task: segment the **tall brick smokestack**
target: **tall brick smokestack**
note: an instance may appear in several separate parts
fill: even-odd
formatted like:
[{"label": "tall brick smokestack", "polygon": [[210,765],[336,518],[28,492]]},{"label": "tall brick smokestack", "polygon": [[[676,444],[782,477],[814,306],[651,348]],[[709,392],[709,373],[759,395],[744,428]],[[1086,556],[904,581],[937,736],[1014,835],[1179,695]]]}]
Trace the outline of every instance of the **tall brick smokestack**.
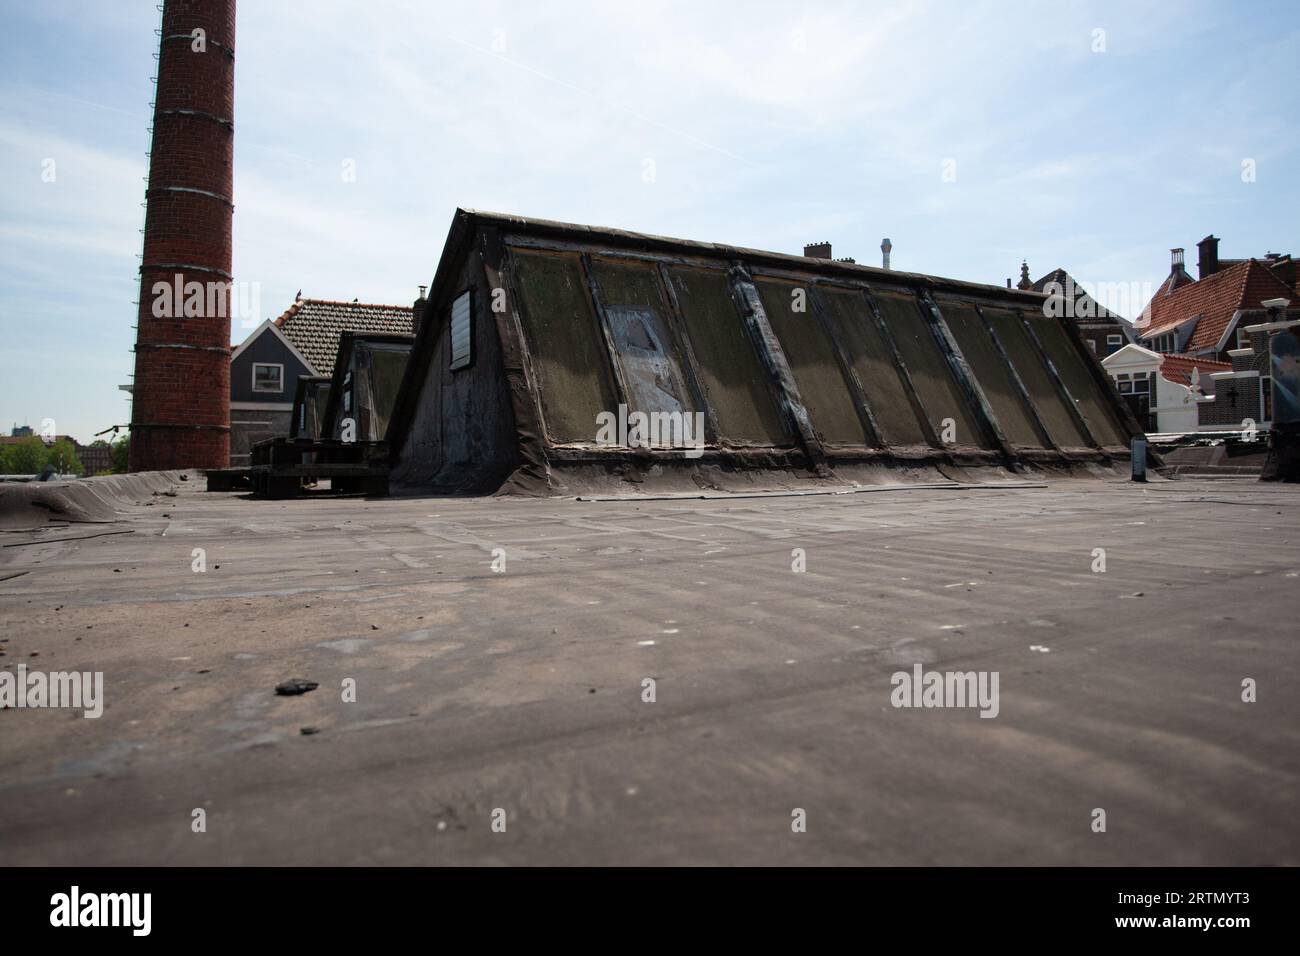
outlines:
[{"label": "tall brick smokestack", "polygon": [[229,463],[230,313],[231,305],[235,0],[164,0],[142,259],[131,422],[130,470],[226,467]]}]

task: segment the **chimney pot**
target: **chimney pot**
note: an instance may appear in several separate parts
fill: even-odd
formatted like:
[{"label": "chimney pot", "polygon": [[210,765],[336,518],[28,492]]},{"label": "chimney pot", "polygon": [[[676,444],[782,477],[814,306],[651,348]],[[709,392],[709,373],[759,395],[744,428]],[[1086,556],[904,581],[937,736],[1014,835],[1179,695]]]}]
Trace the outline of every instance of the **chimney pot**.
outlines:
[{"label": "chimney pot", "polygon": [[425,312],[427,308],[426,290],[427,286],[419,285],[419,297],[414,301],[412,309],[412,334],[418,336],[420,332]]},{"label": "chimney pot", "polygon": [[881,245],[882,257],[882,267],[888,271],[891,267],[890,259],[891,259],[892,244],[889,238],[885,237],[882,241]]},{"label": "chimney pot", "polygon": [[1178,269],[1184,265],[1184,249],[1180,247],[1171,249],[1171,269]]}]

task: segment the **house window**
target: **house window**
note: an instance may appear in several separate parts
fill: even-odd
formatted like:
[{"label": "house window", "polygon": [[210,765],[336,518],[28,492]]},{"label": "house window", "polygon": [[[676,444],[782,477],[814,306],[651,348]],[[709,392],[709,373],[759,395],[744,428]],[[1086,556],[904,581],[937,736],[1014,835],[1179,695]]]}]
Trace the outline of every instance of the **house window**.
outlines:
[{"label": "house window", "polygon": [[252,370],[252,391],[260,393],[279,393],[283,391],[284,366],[280,364],[264,363],[254,363]]},{"label": "house window", "polygon": [[450,338],[451,353],[449,370],[455,371],[469,366],[473,363],[472,294],[471,290],[467,290],[454,300],[451,307]]},{"label": "house window", "polygon": [[1114,376],[1118,391],[1122,394],[1132,394],[1147,395],[1153,393],[1153,387],[1154,375],[1146,373],[1121,373]]},{"label": "house window", "polygon": [[1119,334],[1109,334],[1106,336],[1107,354],[1112,354],[1120,348],[1123,343],[1123,336]]},{"label": "house window", "polygon": [[1260,381],[1261,394],[1260,394],[1261,422],[1272,422],[1272,380],[1270,376],[1261,376]]}]

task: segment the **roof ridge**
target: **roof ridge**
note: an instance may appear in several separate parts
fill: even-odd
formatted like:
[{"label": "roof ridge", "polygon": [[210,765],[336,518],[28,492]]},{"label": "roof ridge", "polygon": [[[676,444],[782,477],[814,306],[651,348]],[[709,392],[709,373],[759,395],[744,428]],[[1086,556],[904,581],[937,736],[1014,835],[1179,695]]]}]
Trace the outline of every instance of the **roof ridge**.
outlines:
[{"label": "roof ridge", "polygon": [[1165,359],[1173,359],[1179,361],[1198,363],[1203,363],[1213,365],[1222,365],[1227,367],[1231,367],[1232,363],[1204,356],[1200,356],[1183,353],[1161,353]]},{"label": "roof ridge", "polygon": [[296,300],[293,304],[280,315],[273,323],[277,328],[283,328],[287,321],[297,314],[302,300]]},{"label": "roof ridge", "polygon": [[1258,263],[1252,256],[1242,263],[1241,277],[1236,296],[1236,307],[1240,308],[1246,296],[1250,282],[1252,267]]},{"label": "roof ridge", "polygon": [[1279,277],[1267,263],[1252,257],[1247,262],[1246,274],[1243,282],[1242,295],[1245,296],[1253,266],[1258,267],[1258,274],[1267,277],[1267,281],[1271,281],[1289,293],[1295,292],[1286,282]]},{"label": "roof ridge", "polygon": [[311,303],[316,304],[386,309],[398,310],[412,312],[413,306],[396,305],[392,304],[351,301],[310,298],[305,297],[295,304]]}]

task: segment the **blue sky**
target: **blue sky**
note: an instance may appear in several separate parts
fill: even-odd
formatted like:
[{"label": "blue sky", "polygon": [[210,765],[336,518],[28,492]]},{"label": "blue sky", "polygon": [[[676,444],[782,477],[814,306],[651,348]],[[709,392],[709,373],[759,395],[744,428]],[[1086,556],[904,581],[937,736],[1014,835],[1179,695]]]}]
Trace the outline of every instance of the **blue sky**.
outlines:
[{"label": "blue sky", "polygon": [[[446,3],[378,0],[240,0],[237,31],[234,264],[235,279],[258,284],[262,318],[283,312],[299,288],[312,297],[408,304],[431,277],[456,205],[792,252],[811,241],[832,240],[837,255],[877,265],[881,237],[891,237],[894,268],[1001,284],[1026,257],[1035,278],[1060,265],[1085,282],[1158,284],[1168,271],[1170,246],[1186,246],[1193,275],[1196,241],[1213,231],[1226,258],[1300,251],[1296,85],[1300,74],[1300,27],[1294,3],[1014,3],[1010,2],[798,3]],[[129,380],[157,10],[137,0],[2,0],[0,13],[0,427],[49,419],[80,440],[129,418],[127,396],[116,387]],[[42,182],[42,163],[55,159],[56,181]],[[1245,159],[1254,160],[1255,182],[1242,182]],[[341,175],[346,160],[355,163],[354,183]]]}]

